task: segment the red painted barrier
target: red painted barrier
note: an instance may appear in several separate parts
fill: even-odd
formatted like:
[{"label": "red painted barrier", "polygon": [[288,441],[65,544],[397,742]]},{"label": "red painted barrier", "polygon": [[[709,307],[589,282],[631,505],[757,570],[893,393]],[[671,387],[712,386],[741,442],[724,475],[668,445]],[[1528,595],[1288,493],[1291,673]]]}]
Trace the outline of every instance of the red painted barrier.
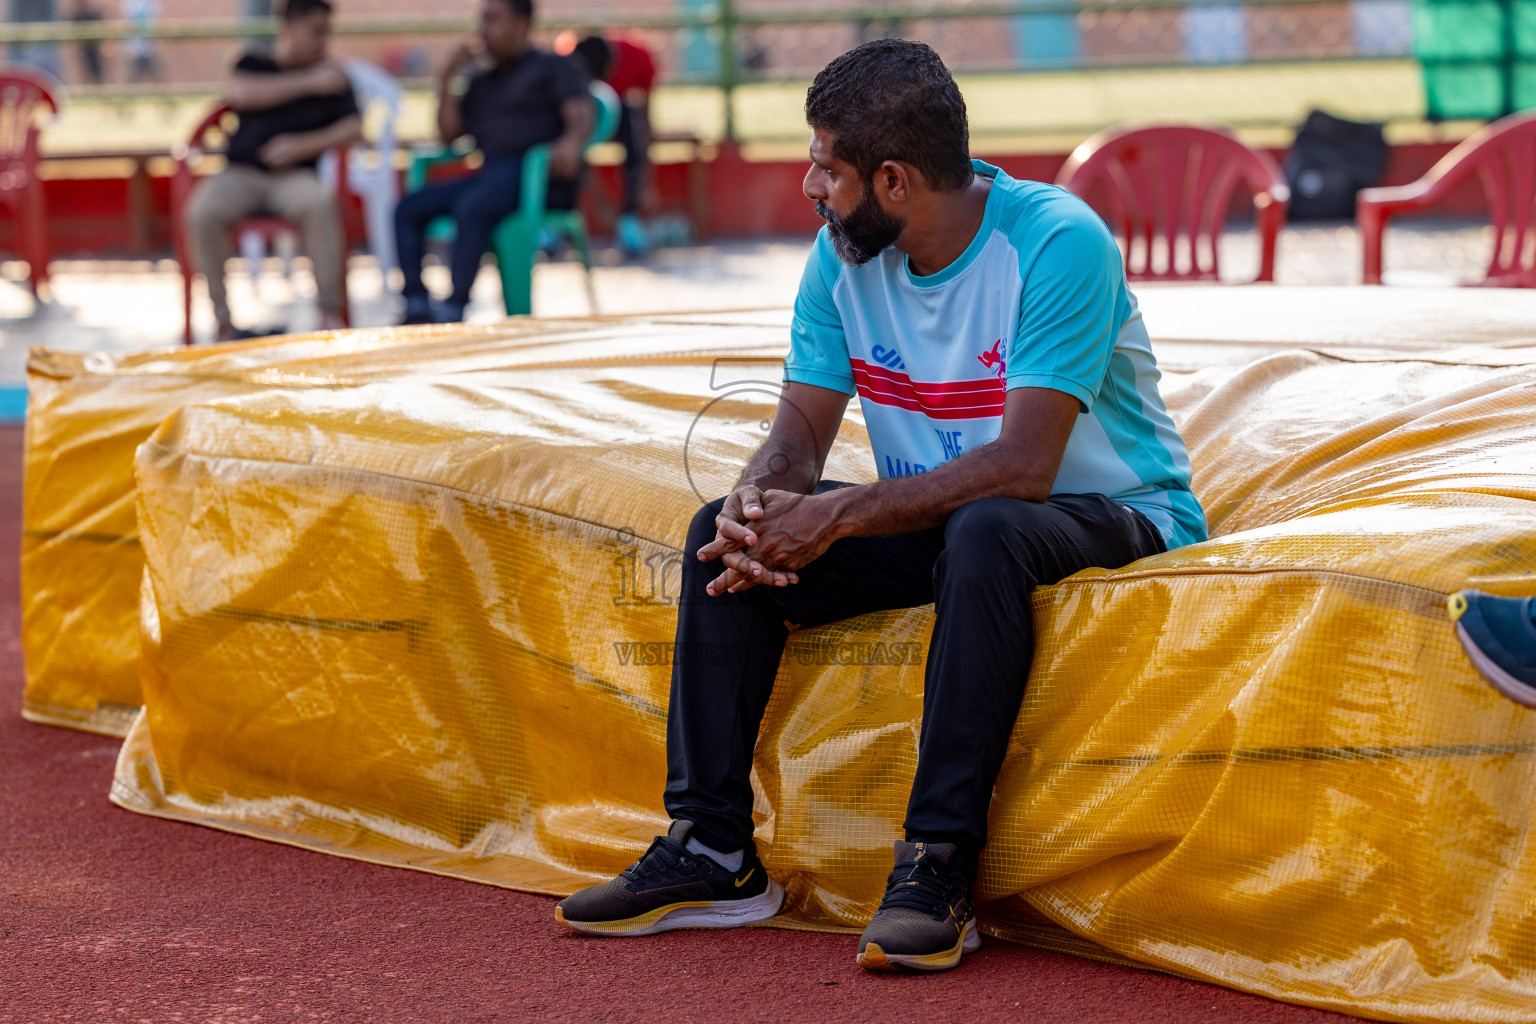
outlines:
[{"label": "red painted barrier", "polygon": [[[694,169],[687,164],[668,164],[656,168],[656,185],[665,207],[693,213],[707,237],[724,238],[809,235],[821,224],[801,190],[805,161],[748,161],[734,147],[720,147],[715,158]],[[45,181],[52,248],[57,257],[169,256],[169,178],[152,176],[137,219],[131,213],[130,178],[60,178]],[[1383,185],[1405,184],[1418,178],[1453,146],[1449,143],[1399,145],[1392,148]],[[1053,181],[1067,153],[982,155],[1015,177]],[[1485,209],[1479,185],[1469,182],[1442,211],[1445,215],[1480,216]],[[615,167],[594,168],[595,176],[610,196],[619,194]],[[0,253],[15,252],[15,223],[0,219]],[[606,233],[605,217],[593,218],[598,234]],[[1234,208],[1247,206],[1247,197],[1239,197]],[[603,205],[587,203],[594,214]],[[1285,151],[1272,151],[1281,160]]]}]

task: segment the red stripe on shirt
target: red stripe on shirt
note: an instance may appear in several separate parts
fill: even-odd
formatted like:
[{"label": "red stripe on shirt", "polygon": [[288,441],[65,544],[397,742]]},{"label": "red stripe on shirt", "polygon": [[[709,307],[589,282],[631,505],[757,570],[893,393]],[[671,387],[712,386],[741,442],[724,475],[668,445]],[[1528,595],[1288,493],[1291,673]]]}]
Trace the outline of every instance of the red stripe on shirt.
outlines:
[{"label": "red stripe on shirt", "polygon": [[919,412],[933,419],[968,419],[999,416],[1003,413],[1005,393],[1003,382],[995,377],[977,380],[952,382],[913,382],[907,374],[859,359],[851,359],[851,365],[857,390],[862,399],[878,404]]}]

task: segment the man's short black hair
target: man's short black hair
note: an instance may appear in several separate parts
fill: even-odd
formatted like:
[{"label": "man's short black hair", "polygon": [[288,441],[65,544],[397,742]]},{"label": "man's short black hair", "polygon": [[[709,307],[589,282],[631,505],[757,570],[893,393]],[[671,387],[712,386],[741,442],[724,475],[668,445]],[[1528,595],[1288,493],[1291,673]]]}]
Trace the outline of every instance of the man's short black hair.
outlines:
[{"label": "man's short black hair", "polygon": [[509,8],[510,12],[514,15],[531,21],[534,16],[534,7],[533,0],[499,0]]},{"label": "man's short black hair", "polygon": [[612,65],[612,47],[602,36],[593,34],[583,38],[575,44],[573,55],[583,61],[592,79],[597,80],[605,79]]},{"label": "man's short black hair", "polygon": [[284,21],[293,22],[318,12],[328,15],[333,14],[334,8],[330,0],[288,0],[281,8],[281,15]]},{"label": "man's short black hair", "polygon": [[868,42],[834,59],[816,77],[807,94],[805,109],[808,125],[834,135],[833,155],[851,165],[866,179],[887,159],[902,162],[918,169],[936,191],[957,191],[968,186],[975,175],[969,157],[968,123],[964,101],[954,79],[935,51],[923,42],[883,39]]}]

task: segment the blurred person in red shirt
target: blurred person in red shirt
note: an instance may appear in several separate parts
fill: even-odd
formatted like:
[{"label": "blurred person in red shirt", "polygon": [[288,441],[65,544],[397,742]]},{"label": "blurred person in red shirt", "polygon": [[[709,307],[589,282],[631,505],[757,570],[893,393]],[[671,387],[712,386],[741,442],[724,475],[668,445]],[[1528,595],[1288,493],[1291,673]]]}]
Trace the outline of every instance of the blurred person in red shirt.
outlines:
[{"label": "blurred person in red shirt", "polygon": [[650,246],[640,213],[654,205],[651,193],[649,147],[651,138],[649,104],[657,73],[653,56],[638,36],[626,33],[610,39],[590,34],[574,44],[574,55],[584,62],[593,77],[602,79],[616,91],[622,103],[617,139],[624,147],[624,201],[617,227],[620,248],[631,254],[644,253]]}]

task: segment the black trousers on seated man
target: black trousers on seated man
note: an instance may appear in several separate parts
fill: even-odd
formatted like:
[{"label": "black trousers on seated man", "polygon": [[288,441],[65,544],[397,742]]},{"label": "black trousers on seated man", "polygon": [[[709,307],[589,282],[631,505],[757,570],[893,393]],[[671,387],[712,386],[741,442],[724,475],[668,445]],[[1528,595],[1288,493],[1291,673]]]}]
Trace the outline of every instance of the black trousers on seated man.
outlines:
[{"label": "black trousers on seated man", "polygon": [[[844,538],[832,544],[821,557],[798,571],[799,582],[785,587],[762,585],[712,598],[705,586],[723,570],[720,561],[699,562],[696,551],[713,540],[723,499],[701,509],[691,524],[685,547],[668,725],[669,776],[664,803],[671,817],[695,822],[692,836],[712,849],[728,852],[745,847],[752,835],[750,775],[754,745],[789,631],[785,622],[808,628],[872,611],[936,603],[936,619],[926,659],[923,716],[918,762],[904,826],[908,840],[958,844],[961,864],[972,875],[986,836],[988,805],[1024,692],[1033,646],[1030,594],[1038,586],[1056,582],[1086,567],[1117,567],[1166,549],[1161,535],[1142,514],[1099,494],[1058,494],[1044,504],[994,496],[963,505],[940,527],[894,535]],[[843,484],[827,481],[817,492]]]},{"label": "black trousers on seated man", "polygon": [[[421,189],[400,199],[395,212],[396,251],[404,279],[402,293],[408,300],[429,295],[423,280],[423,259],[426,253],[428,228],[433,220],[443,216],[452,216],[456,232],[449,261],[452,286],[451,303],[459,308],[466,305],[485,254],[490,248],[496,226],[520,207],[523,156],[487,159],[477,174]],[[551,179],[546,194],[546,210],[567,210],[575,208],[579,185],[577,180]]]}]

